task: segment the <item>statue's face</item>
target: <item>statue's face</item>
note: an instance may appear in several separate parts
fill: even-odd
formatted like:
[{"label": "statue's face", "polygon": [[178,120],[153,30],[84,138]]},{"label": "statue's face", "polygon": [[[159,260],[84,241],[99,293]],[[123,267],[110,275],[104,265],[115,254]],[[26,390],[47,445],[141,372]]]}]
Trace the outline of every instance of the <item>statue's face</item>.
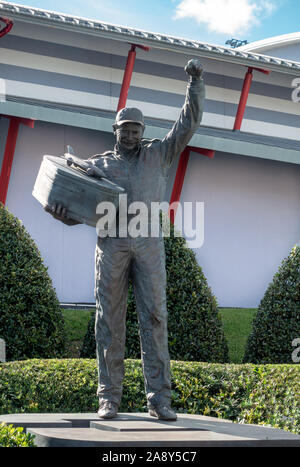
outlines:
[{"label": "statue's face", "polygon": [[118,144],[128,150],[133,150],[138,146],[141,141],[144,129],[142,125],[135,123],[127,122],[129,123],[124,123],[120,126],[115,128],[114,132],[116,136],[117,142]]}]

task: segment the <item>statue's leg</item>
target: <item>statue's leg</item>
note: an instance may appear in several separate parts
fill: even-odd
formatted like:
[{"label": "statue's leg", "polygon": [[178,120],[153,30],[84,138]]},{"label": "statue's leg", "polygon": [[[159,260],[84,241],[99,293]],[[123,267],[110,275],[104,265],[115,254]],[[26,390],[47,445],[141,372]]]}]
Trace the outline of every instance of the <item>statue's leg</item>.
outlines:
[{"label": "statue's leg", "polygon": [[96,249],[95,265],[96,271],[95,289],[96,303],[96,316],[95,331],[99,381],[97,395],[98,393],[100,405],[103,401],[109,401],[119,406],[122,394],[122,385],[124,373],[124,359],[126,328],[126,310],[128,290],[128,281],[130,258],[129,241],[125,238],[111,238],[107,237],[99,240]]},{"label": "statue's leg", "polygon": [[145,386],[147,397],[148,407],[162,405],[170,406],[171,402],[170,361],[168,347],[167,318],[166,297],[166,277],[164,244],[162,238],[136,238],[132,266],[132,273],[140,330],[143,367],[145,382]]}]

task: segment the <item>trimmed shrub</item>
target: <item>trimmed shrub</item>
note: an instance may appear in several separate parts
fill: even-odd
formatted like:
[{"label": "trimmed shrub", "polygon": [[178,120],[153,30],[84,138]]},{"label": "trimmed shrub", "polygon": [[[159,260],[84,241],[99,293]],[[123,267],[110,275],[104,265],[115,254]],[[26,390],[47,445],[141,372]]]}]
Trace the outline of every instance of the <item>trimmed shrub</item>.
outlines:
[{"label": "trimmed shrub", "polygon": [[6,344],[7,360],[17,360],[37,357],[46,358],[63,356],[65,347],[65,327],[60,305],[39,251],[35,243],[20,221],[1,205],[0,206],[0,337],[5,338]]},{"label": "trimmed shrub", "polygon": [[185,239],[181,237],[175,237],[172,233],[171,237],[164,237],[166,260],[167,282],[167,306],[169,314],[168,328],[169,332],[169,346],[171,359],[193,361],[222,362],[229,362],[228,350],[222,325],[221,317],[218,312],[217,301],[209,286],[202,270],[197,261],[194,251],[187,247]]},{"label": "trimmed shrub", "polygon": [[[185,239],[174,235],[174,227],[171,225],[171,235],[164,237],[166,259],[167,285],[166,291],[167,297],[169,349],[171,359],[193,361],[228,362],[228,349],[223,330],[221,318],[218,312],[217,302],[198,263],[194,252],[187,247]],[[140,358],[140,346],[137,316],[133,288],[130,283],[127,307],[126,332],[126,358]],[[80,356],[86,358],[95,358],[95,338],[94,333],[95,313],[92,313]]]},{"label": "trimmed shrub", "polygon": [[[178,413],[201,414],[242,423],[249,423],[274,426],[300,435],[300,410],[299,401],[300,365],[285,365],[221,364],[171,361],[172,387],[172,405]],[[11,362],[0,364],[0,413],[39,413],[98,412],[97,384],[97,360],[86,359],[40,360],[34,359],[29,361]],[[123,396],[119,412],[147,412],[141,360],[126,360]]]},{"label": "trimmed shrub", "polygon": [[244,362],[261,363],[293,363],[292,357],[294,340],[300,338],[300,246],[295,246],[288,257],[283,260],[278,272],[274,275],[272,283],[270,283],[260,304],[255,318],[253,321],[252,330],[247,341],[244,358]]},{"label": "trimmed shrub", "polygon": [[24,429],[21,427],[17,427],[17,428],[12,425],[7,425],[3,423],[0,426],[0,447],[35,447],[34,440],[34,435],[24,433]]}]

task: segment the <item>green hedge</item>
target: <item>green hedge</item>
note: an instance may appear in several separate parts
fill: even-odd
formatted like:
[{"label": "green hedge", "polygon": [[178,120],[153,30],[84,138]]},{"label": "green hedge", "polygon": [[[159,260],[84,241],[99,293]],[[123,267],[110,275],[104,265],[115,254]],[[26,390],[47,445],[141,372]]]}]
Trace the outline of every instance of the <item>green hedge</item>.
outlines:
[{"label": "green hedge", "polygon": [[[300,366],[294,365],[257,365],[249,364],[237,365],[171,361],[172,377],[172,405],[178,413],[202,414],[227,419],[238,422],[269,425],[300,434],[300,408],[299,404]],[[0,363],[0,413],[47,412],[97,412],[98,402],[96,395],[97,383],[97,368],[95,359],[34,360]],[[140,360],[126,360],[123,398],[120,412],[131,412],[146,411],[146,402],[141,364]]]},{"label": "green hedge", "polygon": [[16,360],[32,358],[59,358],[65,355],[65,331],[64,322],[59,302],[54,289],[52,282],[37,246],[19,219],[14,216],[0,203],[0,333],[0,337],[6,341],[6,360]]}]

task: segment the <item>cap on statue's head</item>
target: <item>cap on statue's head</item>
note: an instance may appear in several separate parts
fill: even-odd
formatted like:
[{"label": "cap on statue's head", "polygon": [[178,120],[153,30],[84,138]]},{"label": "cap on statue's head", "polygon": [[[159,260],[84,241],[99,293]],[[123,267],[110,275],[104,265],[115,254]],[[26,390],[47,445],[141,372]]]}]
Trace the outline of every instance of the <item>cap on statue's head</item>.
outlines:
[{"label": "cap on statue's head", "polygon": [[132,108],[126,107],[122,109],[117,113],[114,126],[118,127],[125,123],[134,123],[142,125],[143,127],[145,126],[144,122],[144,118],[142,113],[139,109],[135,108]]}]

